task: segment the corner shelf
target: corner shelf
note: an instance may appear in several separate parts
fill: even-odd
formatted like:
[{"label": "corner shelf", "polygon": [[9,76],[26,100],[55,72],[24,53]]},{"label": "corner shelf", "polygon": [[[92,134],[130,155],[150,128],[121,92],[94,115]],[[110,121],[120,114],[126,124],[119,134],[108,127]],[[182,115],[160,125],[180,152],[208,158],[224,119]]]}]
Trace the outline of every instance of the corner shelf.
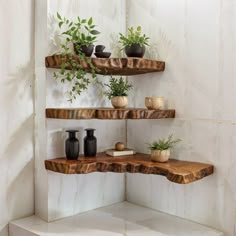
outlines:
[{"label": "corner shelf", "polygon": [[[165,67],[165,62],[147,59],[141,58],[91,58],[91,60],[94,66],[100,70],[96,73],[98,74],[105,75],[123,75],[125,76],[130,75],[147,74],[145,73],[159,72],[164,71]],[[54,68],[58,69],[61,68],[61,55],[54,55],[52,56],[47,56],[45,59],[45,64],[47,68]],[[80,63],[84,66],[83,67],[86,72],[91,72],[89,65],[84,61]],[[74,57],[77,61],[79,63],[78,57],[75,55]],[[71,68],[66,68],[69,69]]]},{"label": "corner shelf", "polygon": [[125,109],[103,108],[47,108],[46,111],[46,118],[61,119],[106,119],[110,120],[117,119],[159,119],[174,118],[175,116],[175,110],[150,110],[142,108],[129,108]]},{"label": "corner shelf", "polygon": [[112,157],[108,156],[104,153],[99,153],[96,158],[92,157],[80,157],[79,160],[75,160],[69,161],[64,158],[58,158],[50,160],[45,160],[45,165],[46,169],[52,171],[65,174],[86,174],[94,172],[105,172],[126,173],[124,172],[133,173],[138,173],[160,175],[165,176],[169,181],[180,184],[187,184],[201,179],[214,173],[214,169],[213,165],[195,162],[182,161],[173,159],[171,159],[166,163],[162,163],[154,162],[150,160],[150,155],[144,154],[139,153],[135,155],[118,157]]}]

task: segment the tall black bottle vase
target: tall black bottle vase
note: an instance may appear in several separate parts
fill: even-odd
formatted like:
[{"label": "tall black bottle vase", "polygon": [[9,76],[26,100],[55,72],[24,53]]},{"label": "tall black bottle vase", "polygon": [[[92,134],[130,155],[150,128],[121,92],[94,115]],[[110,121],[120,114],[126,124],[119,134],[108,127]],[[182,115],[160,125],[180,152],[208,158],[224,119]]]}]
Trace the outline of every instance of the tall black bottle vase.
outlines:
[{"label": "tall black bottle vase", "polygon": [[84,156],[87,157],[95,157],[97,152],[97,140],[95,136],[94,137],[94,133],[95,129],[93,129],[89,128],[91,129],[85,129],[87,133],[87,134],[84,139]]},{"label": "tall black bottle vase", "polygon": [[67,130],[65,131],[69,133],[69,137],[66,139],[65,144],[65,148],[66,156],[67,160],[77,160],[79,156],[79,141],[76,137],[76,132],[80,132],[77,130]]}]

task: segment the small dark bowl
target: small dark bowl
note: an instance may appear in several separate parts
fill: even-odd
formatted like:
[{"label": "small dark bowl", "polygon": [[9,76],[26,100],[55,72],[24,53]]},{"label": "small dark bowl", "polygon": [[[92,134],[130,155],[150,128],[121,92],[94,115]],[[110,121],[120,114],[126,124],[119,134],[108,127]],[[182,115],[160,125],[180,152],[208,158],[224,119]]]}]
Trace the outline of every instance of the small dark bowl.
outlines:
[{"label": "small dark bowl", "polygon": [[111,53],[109,52],[96,52],[94,53],[97,58],[109,58],[111,55]]},{"label": "small dark bowl", "polygon": [[105,48],[105,46],[103,45],[98,45],[95,47],[95,51],[96,53],[99,52],[103,52]]}]

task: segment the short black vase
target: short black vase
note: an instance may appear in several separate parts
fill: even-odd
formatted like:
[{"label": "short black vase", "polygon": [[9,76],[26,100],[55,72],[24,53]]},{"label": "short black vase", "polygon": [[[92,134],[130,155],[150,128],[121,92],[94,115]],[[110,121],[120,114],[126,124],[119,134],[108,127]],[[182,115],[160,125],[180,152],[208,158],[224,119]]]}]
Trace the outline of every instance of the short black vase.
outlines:
[{"label": "short black vase", "polygon": [[76,137],[76,132],[78,132],[78,130],[67,130],[66,132],[70,133],[69,134],[68,140],[67,138],[65,144],[66,158],[69,160],[77,160],[79,156],[79,141]]},{"label": "short black vase", "polygon": [[85,129],[87,133],[86,137],[84,139],[84,156],[87,157],[95,157],[97,152],[97,140],[95,136],[94,135],[94,130],[96,129]]},{"label": "short black vase", "polygon": [[125,52],[128,58],[129,57],[137,57],[141,58],[143,57],[145,52],[145,48],[144,46],[142,47],[138,44],[133,44],[130,46],[126,46],[125,48]]},{"label": "short black vase", "polygon": [[92,54],[94,49],[94,45],[88,45],[90,46],[83,45],[77,44],[79,43],[74,43],[74,50],[77,55],[81,55],[79,54],[84,53],[86,57],[90,57]]}]

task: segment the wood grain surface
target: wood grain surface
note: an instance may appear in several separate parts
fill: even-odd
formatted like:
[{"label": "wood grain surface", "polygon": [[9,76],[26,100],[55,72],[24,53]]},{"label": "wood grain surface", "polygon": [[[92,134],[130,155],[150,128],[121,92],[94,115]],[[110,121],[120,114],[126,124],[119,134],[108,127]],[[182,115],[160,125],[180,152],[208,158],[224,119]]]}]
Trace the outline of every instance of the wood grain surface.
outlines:
[{"label": "wood grain surface", "polygon": [[166,163],[160,163],[151,161],[150,155],[146,154],[141,154],[139,153],[131,156],[113,157],[108,156],[104,153],[99,153],[96,158],[92,157],[81,157],[77,160],[69,161],[64,158],[58,158],[50,160],[45,160],[45,166],[47,170],[48,170],[65,174],[86,174],[94,172],[108,172],[123,173],[127,172],[132,173],[138,173],[160,175],[165,176],[169,181],[174,182],[180,184],[187,184],[201,179],[209,175],[213,174],[214,169],[213,165],[195,162],[182,161],[173,159],[171,159]]},{"label": "wood grain surface", "polygon": [[[144,74],[154,72],[159,72],[164,71],[165,67],[165,62],[147,59],[141,58],[91,58],[91,60],[93,64],[98,70],[97,74],[106,75],[131,75]],[[49,56],[45,58],[45,66],[48,68],[55,68],[59,69],[61,66],[62,58],[61,60],[61,55],[52,55],[54,56]],[[74,58],[77,62],[83,65],[84,70],[88,72],[88,73],[91,72],[89,65],[84,61],[80,62],[79,61],[76,55],[75,54]],[[66,68],[70,70],[70,67]]]},{"label": "wood grain surface", "polygon": [[175,110],[150,110],[143,108],[129,108],[125,109],[103,108],[47,108],[46,111],[46,118],[63,119],[105,119],[109,120],[116,119],[155,119],[174,118],[175,116]]}]

